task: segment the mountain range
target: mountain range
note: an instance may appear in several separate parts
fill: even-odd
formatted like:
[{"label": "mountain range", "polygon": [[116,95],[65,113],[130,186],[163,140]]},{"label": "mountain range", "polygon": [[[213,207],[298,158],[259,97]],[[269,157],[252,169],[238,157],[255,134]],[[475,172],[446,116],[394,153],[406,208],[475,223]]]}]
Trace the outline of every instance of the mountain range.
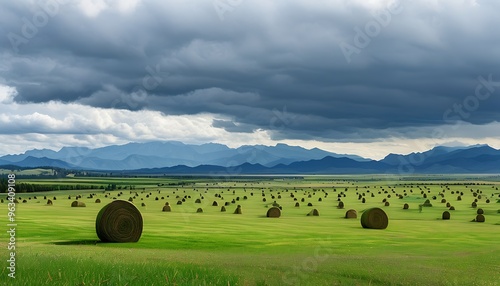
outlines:
[{"label": "mountain range", "polygon": [[326,151],[317,148],[311,149],[281,144],[275,146],[249,145],[233,148],[220,144],[212,143],[193,145],[175,141],[134,143],[108,146],[100,148],[65,147],[57,151],[46,149],[29,150],[22,154],[8,155],[0,157],[0,166],[5,165],[23,167],[53,167],[78,170],[113,171],[121,171],[125,173],[148,174],[214,174],[225,175],[248,174],[355,174],[388,173],[400,174],[417,173],[500,173],[500,151],[487,145],[477,145],[465,147],[451,147],[439,146],[424,152],[404,155],[398,154],[390,154],[378,161],[363,158],[357,155],[339,154]]}]

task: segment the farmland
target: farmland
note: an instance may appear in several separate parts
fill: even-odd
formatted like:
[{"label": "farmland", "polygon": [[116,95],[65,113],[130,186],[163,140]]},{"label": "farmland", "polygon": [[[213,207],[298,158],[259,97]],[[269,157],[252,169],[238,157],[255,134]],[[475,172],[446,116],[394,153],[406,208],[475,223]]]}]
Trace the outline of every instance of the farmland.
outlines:
[{"label": "farmland", "polygon": [[[101,178],[25,179],[18,183],[61,185],[92,185],[98,188],[91,190],[65,190],[42,193],[18,193],[16,211],[17,269],[15,280],[7,278],[8,270],[3,266],[0,282],[15,285],[29,285],[30,281],[38,281],[36,285],[500,285],[500,202],[500,177],[491,175],[421,176],[362,175],[356,176],[255,177],[213,178],[209,177]],[[136,243],[100,243],[95,232],[96,215],[101,208],[116,199],[131,200],[142,213],[144,225],[141,239]],[[382,208],[389,218],[388,228],[382,230],[361,228],[360,219],[363,211],[374,207]],[[274,205],[282,207],[280,218],[267,218],[265,212]],[[357,219],[345,219],[345,213],[352,208],[357,211]],[[484,212],[485,223],[474,222],[479,208]],[[77,197],[87,207],[70,207]],[[443,211],[450,211],[450,220],[442,220]],[[2,246],[8,241],[8,234],[2,232]],[[172,207],[170,212],[161,211],[167,202]],[[314,208],[320,216],[307,216]],[[1,217],[2,226],[7,224],[7,215]],[[243,213],[233,214],[239,204]],[[431,206],[420,207],[428,199]],[[339,209],[339,200],[345,205]],[[52,205],[46,205],[50,198]]]}]

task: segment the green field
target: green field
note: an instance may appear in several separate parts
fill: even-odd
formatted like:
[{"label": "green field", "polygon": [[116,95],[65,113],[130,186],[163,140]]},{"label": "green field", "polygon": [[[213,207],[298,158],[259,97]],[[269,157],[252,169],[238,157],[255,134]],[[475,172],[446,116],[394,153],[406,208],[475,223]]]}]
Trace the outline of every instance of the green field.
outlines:
[{"label": "green field", "polygon": [[[303,178],[271,177],[262,178],[242,177],[228,179],[202,178],[73,178],[54,180],[18,180],[17,183],[60,184],[116,185],[116,190],[57,191],[40,194],[17,194],[19,202],[16,209],[16,279],[8,278],[8,268],[2,267],[0,284],[5,285],[500,285],[500,176],[416,176],[404,177],[376,175],[372,176],[308,176]],[[126,200],[135,196],[134,203],[142,213],[144,224],[141,240],[136,243],[100,243],[95,233],[95,218],[100,209],[115,198]],[[363,229],[360,223],[362,211],[372,207],[381,207],[389,217],[389,227],[385,230]],[[281,218],[266,218],[266,212],[275,200],[283,208]],[[6,267],[8,235],[4,230],[0,238]],[[455,207],[450,220],[440,219],[448,203]],[[86,208],[69,207],[77,195],[81,195]],[[485,223],[472,222],[479,207],[484,210]],[[345,214],[348,209],[357,209],[358,219],[344,219]],[[7,231],[7,205],[4,201],[5,212],[0,221]],[[425,201],[422,191],[434,206],[418,208]],[[166,202],[170,203],[172,212],[161,212]],[[320,216],[306,216],[313,209],[318,209]],[[232,214],[238,205],[242,205],[242,214]],[[345,209],[337,209],[339,196]],[[52,206],[47,206],[45,197],[54,201]],[[226,212],[219,211],[227,201]],[[470,206],[477,199],[477,209]],[[202,208],[204,213],[196,213],[197,208]],[[384,198],[391,206],[384,206]],[[94,203],[98,197],[103,203]],[[177,205],[183,197],[186,202]],[[406,202],[409,210],[402,209]],[[219,206],[211,206],[215,200]],[[183,185],[174,185],[181,180]]]}]

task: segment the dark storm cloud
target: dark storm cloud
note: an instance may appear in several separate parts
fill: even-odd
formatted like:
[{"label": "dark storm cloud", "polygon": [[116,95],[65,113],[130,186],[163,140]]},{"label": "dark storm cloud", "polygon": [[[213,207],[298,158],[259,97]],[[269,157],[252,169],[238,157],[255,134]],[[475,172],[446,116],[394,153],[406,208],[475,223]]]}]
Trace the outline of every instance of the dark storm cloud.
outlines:
[{"label": "dark storm cloud", "polygon": [[[1,4],[2,34],[0,56],[3,63],[0,76],[5,84],[16,87],[19,93],[15,100],[19,102],[44,102],[52,100],[81,103],[98,107],[159,110],[166,114],[187,114],[212,113],[220,115],[227,119],[214,121],[212,125],[233,132],[250,132],[258,129],[271,130],[272,139],[366,140],[404,134],[417,137],[423,134],[407,134],[413,127],[438,126],[458,119],[478,124],[500,121],[500,68],[500,38],[496,30],[500,23],[496,14],[500,4],[492,1],[460,1],[441,1],[437,2],[399,1],[398,13],[389,11],[386,3],[374,10],[358,1],[245,1],[224,14],[224,20],[220,19],[211,1],[142,1],[133,11],[121,13],[115,9],[106,9],[94,17],[89,17],[76,5],[69,1],[63,5],[32,38],[14,48],[8,35],[14,33],[21,36],[25,19],[32,21],[40,6],[13,1]],[[385,16],[388,23],[380,24],[380,32],[369,38],[366,47],[356,47],[355,40],[360,30],[366,34],[366,26]],[[486,80],[491,73],[490,97],[480,99],[475,94],[480,75]],[[358,49],[347,58],[340,47],[346,44]]]}]

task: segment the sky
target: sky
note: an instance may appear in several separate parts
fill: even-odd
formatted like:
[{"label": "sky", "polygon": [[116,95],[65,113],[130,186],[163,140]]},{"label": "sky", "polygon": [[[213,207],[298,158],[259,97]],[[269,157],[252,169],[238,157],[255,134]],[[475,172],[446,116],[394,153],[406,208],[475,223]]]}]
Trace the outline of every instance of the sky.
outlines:
[{"label": "sky", "polygon": [[306,0],[206,0],[22,0],[0,2],[0,155],[20,153],[33,148],[59,149],[64,146],[102,147],[107,145],[162,140],[174,140],[192,144],[215,142],[234,147],[250,144],[274,145],[280,143],[380,159],[390,153],[406,154],[415,151],[424,151],[438,145],[458,146],[484,144],[500,149],[500,16],[500,1],[490,0]]}]

